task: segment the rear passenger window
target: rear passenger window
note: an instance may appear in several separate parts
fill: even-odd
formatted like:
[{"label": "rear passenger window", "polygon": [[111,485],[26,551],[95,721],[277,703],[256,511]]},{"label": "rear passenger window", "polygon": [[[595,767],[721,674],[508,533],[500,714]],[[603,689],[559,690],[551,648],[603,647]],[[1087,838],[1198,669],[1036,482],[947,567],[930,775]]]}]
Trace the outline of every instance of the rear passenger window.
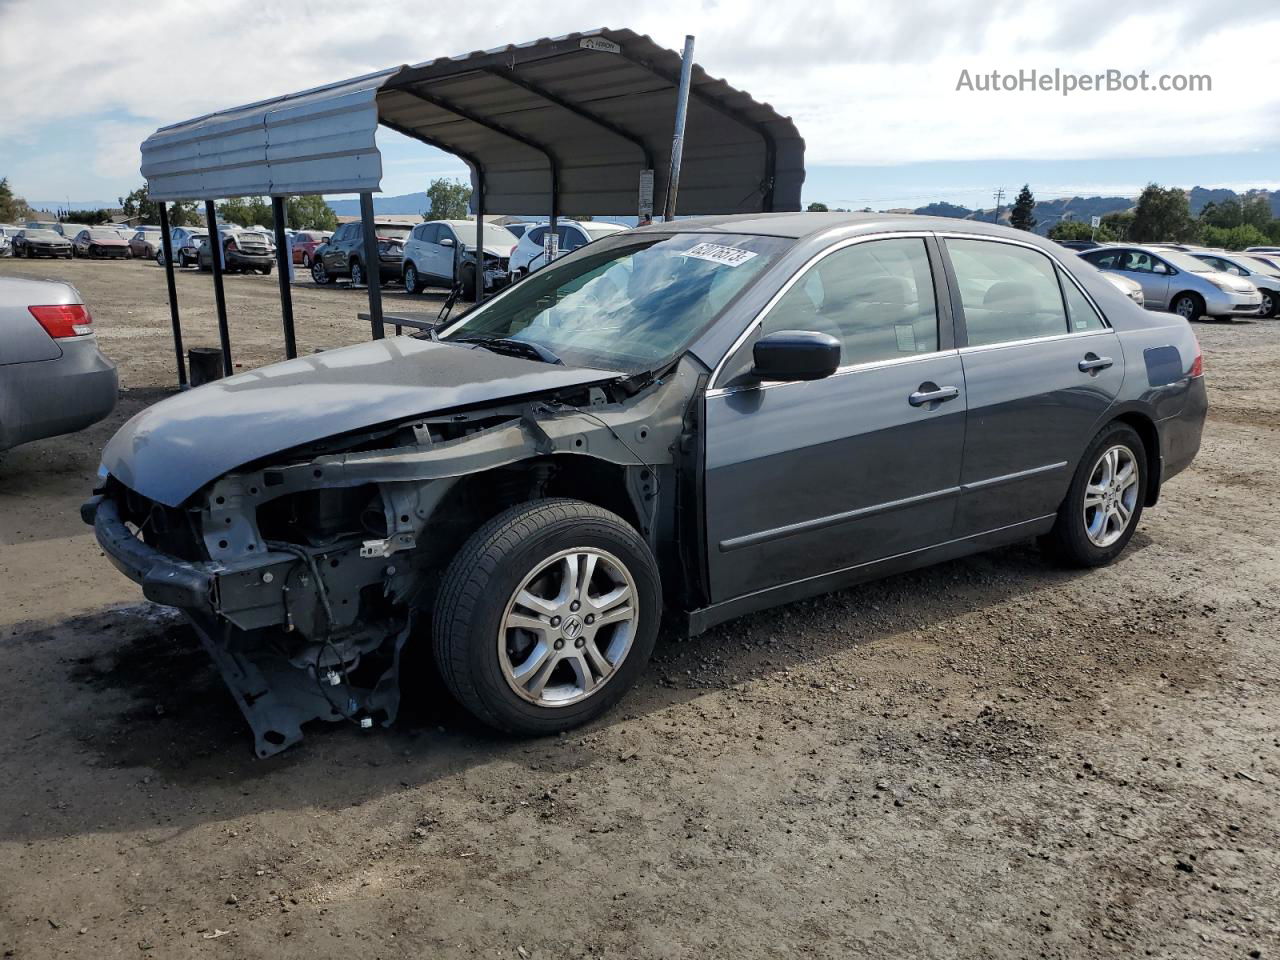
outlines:
[{"label": "rear passenger window", "polygon": [[842,342],[841,365],[849,365],[899,358],[938,350],[938,321],[931,270],[923,238],[869,241],[840,249],[819,261],[788,290],[763,320],[763,335],[784,329],[826,332]]},{"label": "rear passenger window", "polygon": [[1059,335],[1068,333],[1067,318],[1054,264],[1047,256],[1029,248],[998,242],[948,238],[946,242],[959,287],[970,346],[974,346]]},{"label": "rear passenger window", "polygon": [[1060,278],[1067,310],[1068,321],[1072,332],[1106,329],[1106,325],[1092,305],[1072,280],[1065,272],[1059,271]]}]

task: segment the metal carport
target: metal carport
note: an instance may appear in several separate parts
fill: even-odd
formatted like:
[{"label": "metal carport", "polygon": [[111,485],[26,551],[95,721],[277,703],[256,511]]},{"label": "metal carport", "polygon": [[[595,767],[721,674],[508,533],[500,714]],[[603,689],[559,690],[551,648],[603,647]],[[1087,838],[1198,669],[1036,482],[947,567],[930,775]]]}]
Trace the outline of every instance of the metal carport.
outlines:
[{"label": "metal carport", "polygon": [[[360,193],[367,263],[378,263],[371,193],[380,189],[382,165],[375,139],[378,124],[457,156],[471,166],[472,206],[482,232],[485,211],[556,218],[564,214],[622,216],[675,210],[671,185],[673,122],[681,76],[682,56],[631,30],[602,29],[404,66],[216,113],[159,129],[142,144],[142,173],[153,201],[204,200],[213,240],[215,199],[240,196],[273,197],[287,357],[296,355],[285,258],[283,198],[295,194]],[[791,120],[692,64],[682,162],[676,152],[681,213],[705,214],[799,210],[804,143]],[[164,236],[180,382],[186,383],[167,221]],[[213,259],[224,367],[231,363],[219,258]],[[377,283],[369,283],[369,297],[375,337],[381,336],[381,299]],[[658,183],[659,196],[643,202],[644,183]]]}]

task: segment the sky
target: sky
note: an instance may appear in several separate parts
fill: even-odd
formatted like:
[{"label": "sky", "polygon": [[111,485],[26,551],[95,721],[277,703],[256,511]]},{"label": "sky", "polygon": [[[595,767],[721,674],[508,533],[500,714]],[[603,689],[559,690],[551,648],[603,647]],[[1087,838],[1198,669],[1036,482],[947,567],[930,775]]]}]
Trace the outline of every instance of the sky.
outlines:
[{"label": "sky", "polygon": [[[216,110],[392,66],[597,27],[630,27],[675,50],[694,33],[698,64],[793,118],[806,141],[806,202],[819,200],[833,207],[911,207],[937,200],[989,208],[996,187],[1011,193],[1028,181],[1040,200],[1078,194],[1135,195],[1149,180],[1177,186],[1280,187],[1280,3],[1275,0],[1165,0],[1124,10],[1112,0],[850,0],[793,4],[767,0],[559,0],[555,3],[450,5],[448,17],[429,16],[430,5],[392,0],[367,5],[325,0],[246,0],[85,3],[56,0],[0,0],[0,173],[25,198],[72,204],[112,201],[140,184],[138,144],[157,127]],[[1148,73],[1152,85],[1163,75],[1207,75],[1211,89],[1194,91],[981,91],[979,77],[1033,70],[1046,74]],[[467,174],[460,161],[384,130],[378,135],[384,158],[384,194],[422,191],[433,177]]]}]

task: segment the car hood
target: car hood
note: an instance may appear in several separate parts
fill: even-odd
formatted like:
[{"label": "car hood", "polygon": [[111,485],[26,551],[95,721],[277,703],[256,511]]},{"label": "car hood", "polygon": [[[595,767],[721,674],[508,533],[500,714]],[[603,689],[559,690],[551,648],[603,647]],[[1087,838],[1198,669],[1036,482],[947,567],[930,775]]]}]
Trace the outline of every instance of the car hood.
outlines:
[{"label": "car hood", "polygon": [[1214,284],[1237,292],[1246,293],[1254,292],[1256,288],[1253,283],[1244,278],[1220,271],[1211,271],[1201,275],[1210,279]]},{"label": "car hood", "polygon": [[562,388],[602,382],[622,376],[615,372],[555,365],[495,354],[481,348],[396,337],[330,351],[253,370],[186,391],[147,408],[127,422],[105,446],[102,464],[107,472],[138,493],[169,506],[178,506],[202,487],[235,468],[285,450],[345,433],[451,409],[507,400]]}]

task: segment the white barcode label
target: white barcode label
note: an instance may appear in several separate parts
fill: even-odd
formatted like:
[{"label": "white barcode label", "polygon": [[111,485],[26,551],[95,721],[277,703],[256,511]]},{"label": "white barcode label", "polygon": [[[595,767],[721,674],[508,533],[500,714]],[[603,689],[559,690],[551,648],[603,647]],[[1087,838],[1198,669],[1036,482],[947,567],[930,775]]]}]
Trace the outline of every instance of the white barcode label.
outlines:
[{"label": "white barcode label", "polygon": [[713,243],[704,242],[694,245],[682,255],[727,266],[738,266],[757,256],[755,252]]}]

